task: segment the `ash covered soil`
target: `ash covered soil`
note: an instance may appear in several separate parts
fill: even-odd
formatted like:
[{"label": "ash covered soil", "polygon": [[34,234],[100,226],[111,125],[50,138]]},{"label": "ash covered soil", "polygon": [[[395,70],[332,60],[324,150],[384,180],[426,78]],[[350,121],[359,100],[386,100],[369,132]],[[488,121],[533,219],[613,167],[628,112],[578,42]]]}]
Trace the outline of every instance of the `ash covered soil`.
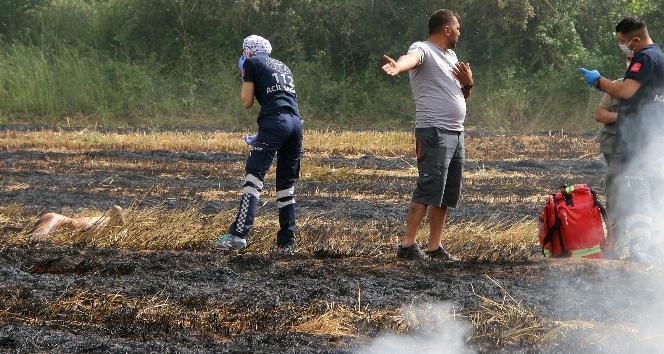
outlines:
[{"label": "ash covered soil", "polygon": [[[393,248],[382,249],[373,256],[303,251],[289,257],[265,253],[219,253],[206,248],[173,251],[131,250],[50,244],[14,244],[0,248],[0,352],[19,353],[155,353],[354,353],[359,352],[618,353],[639,347],[641,353],[659,353],[663,326],[656,322],[662,306],[662,270],[620,261],[544,260],[533,240],[528,257],[518,261],[488,262],[462,258],[460,262],[404,261],[395,258]],[[0,148],[0,206],[17,204],[37,214],[46,211],[105,210],[113,204],[138,208],[157,207],[178,210],[200,202],[203,214],[235,209],[243,172],[244,154],[217,152],[136,151],[37,151]],[[518,140],[491,143],[491,136],[470,133],[467,139],[469,154],[466,169],[469,175],[460,207],[450,212],[450,223],[501,219],[509,223],[536,219],[548,192],[563,184],[585,182],[601,190],[605,166],[595,151],[571,151],[567,137],[540,136],[551,152],[530,154],[512,143]],[[377,180],[360,178],[325,180],[304,177],[297,185],[298,208],[310,214],[318,213],[354,226],[374,222],[400,236],[414,179],[408,176]],[[522,332],[535,332],[543,338],[521,337],[518,331],[509,336],[473,336],[472,330],[458,333],[461,343],[455,351],[448,350],[449,335],[440,335],[448,325],[439,323],[434,335],[419,327],[391,337],[409,319],[400,311],[424,304],[444,304],[453,308],[469,326],[474,314],[486,307],[488,300],[527,312],[514,315],[534,326],[546,321],[549,330],[537,332],[524,326]],[[415,167],[415,159],[407,152],[397,157],[304,155],[303,161],[332,168],[348,167],[392,171]],[[409,349],[382,350],[385,338],[412,340]],[[352,197],[367,191],[386,197],[382,200]],[[513,152],[510,158],[493,157],[500,150]],[[219,191],[214,199],[204,192]],[[469,152],[482,152],[480,160]],[[267,189],[274,185],[269,175]]]}]

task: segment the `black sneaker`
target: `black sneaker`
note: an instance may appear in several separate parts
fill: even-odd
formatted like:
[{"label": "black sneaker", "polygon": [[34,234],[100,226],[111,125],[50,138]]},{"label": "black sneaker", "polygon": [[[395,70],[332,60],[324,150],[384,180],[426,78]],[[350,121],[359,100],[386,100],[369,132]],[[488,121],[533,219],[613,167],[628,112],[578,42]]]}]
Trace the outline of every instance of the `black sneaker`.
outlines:
[{"label": "black sneaker", "polygon": [[439,247],[438,249],[431,251],[425,251],[426,256],[432,259],[446,261],[456,261],[460,260],[456,257],[447,252],[443,247]]},{"label": "black sneaker", "polygon": [[423,259],[423,256],[421,252],[417,243],[416,243],[412,245],[412,246],[404,248],[401,244],[398,246],[397,255],[398,258],[410,260],[419,260]]}]

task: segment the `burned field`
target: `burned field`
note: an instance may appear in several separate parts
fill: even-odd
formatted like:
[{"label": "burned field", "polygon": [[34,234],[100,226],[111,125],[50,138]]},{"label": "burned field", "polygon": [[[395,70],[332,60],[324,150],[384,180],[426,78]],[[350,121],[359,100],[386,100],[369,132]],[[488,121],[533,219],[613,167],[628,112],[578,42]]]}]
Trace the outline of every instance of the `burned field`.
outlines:
[{"label": "burned field", "polygon": [[[387,352],[504,353],[620,353],[637,348],[639,353],[655,353],[661,350],[664,325],[658,322],[664,285],[662,271],[622,261],[546,260],[539,253],[536,219],[547,193],[559,185],[586,182],[600,191],[605,169],[593,137],[547,134],[517,136],[469,132],[467,136],[468,158],[461,207],[451,211],[444,242],[461,262],[403,261],[395,257],[416,172],[410,133],[310,133],[306,136],[301,178],[296,188],[299,217],[295,256],[278,256],[270,252],[276,231],[273,172],[267,178],[262,204],[247,252],[212,252],[210,242],[226,230],[236,210],[247,150],[237,133],[176,132],[20,131],[8,129],[0,132],[0,221],[4,227],[0,242],[0,352],[208,353],[382,353]],[[60,230],[45,241],[31,242],[27,229],[41,213],[51,211],[76,216],[104,213],[113,203],[125,208],[126,225],[97,233]],[[422,230],[420,241],[426,240],[426,230]]]}]

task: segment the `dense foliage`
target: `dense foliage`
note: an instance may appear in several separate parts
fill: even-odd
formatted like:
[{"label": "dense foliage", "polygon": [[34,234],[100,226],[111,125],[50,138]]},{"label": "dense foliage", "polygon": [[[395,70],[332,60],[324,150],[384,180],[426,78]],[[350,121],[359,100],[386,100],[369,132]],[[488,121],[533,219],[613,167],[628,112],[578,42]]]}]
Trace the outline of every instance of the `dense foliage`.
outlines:
[{"label": "dense foliage", "polygon": [[[393,79],[380,73],[383,53],[398,58],[413,41],[426,39],[428,17],[434,10],[450,6],[450,2],[425,0],[79,0],[5,0],[0,7],[0,118],[4,121],[36,121],[59,123],[66,117],[92,123],[130,125],[183,125],[204,124],[227,128],[251,127],[255,111],[245,112],[239,101],[239,81],[236,65],[242,39],[249,34],[261,34],[273,43],[273,55],[287,63],[296,75],[300,104],[306,120],[316,127],[364,128],[411,127],[413,107],[406,74]],[[576,68],[581,65],[599,69],[606,77],[619,77],[624,67],[614,34],[614,24],[626,15],[636,14],[645,19],[656,42],[663,37],[662,8],[653,0],[459,0],[452,7],[461,15],[462,35],[456,51],[462,61],[471,62],[476,84],[469,106],[468,126],[494,130],[591,129],[595,127],[591,115],[599,95],[582,82]]]}]

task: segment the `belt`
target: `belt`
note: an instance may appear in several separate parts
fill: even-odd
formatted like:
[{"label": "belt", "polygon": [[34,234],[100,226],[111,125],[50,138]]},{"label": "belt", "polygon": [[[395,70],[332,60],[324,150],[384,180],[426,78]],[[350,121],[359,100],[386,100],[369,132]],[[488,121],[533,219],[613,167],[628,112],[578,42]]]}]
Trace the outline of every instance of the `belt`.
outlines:
[{"label": "belt", "polygon": [[292,116],[296,116],[301,119],[298,114],[291,109],[287,108],[285,108],[285,109],[268,113],[267,114],[259,113],[258,119],[260,119],[264,117],[274,116],[278,115],[285,114]]},{"label": "belt", "polygon": [[457,131],[440,128],[436,128],[438,131],[444,133],[444,134],[457,135],[457,136],[462,134],[464,132],[462,131]]}]

